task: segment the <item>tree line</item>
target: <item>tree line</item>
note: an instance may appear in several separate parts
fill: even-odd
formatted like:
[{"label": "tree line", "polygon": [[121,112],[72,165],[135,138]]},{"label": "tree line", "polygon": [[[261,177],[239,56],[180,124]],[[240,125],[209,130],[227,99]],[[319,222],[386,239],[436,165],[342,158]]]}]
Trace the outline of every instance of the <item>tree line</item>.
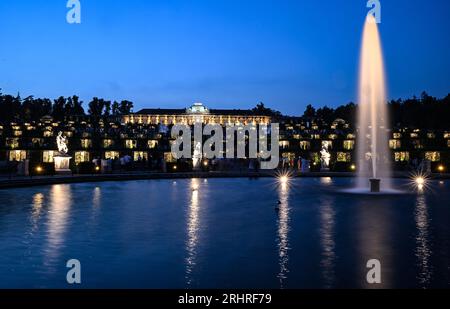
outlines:
[{"label": "tree line", "polygon": [[[61,121],[70,116],[90,116],[96,118],[128,114],[133,111],[133,102],[125,100],[112,102],[101,98],[94,97],[88,104],[86,114],[83,103],[78,96],[62,97],[52,100],[47,98],[36,98],[32,96],[24,97],[2,94],[0,88],[0,122],[29,121],[38,121],[44,116],[50,115],[56,120]],[[441,130],[450,129],[450,94],[443,98],[439,99],[423,92],[419,98],[415,96],[408,99],[399,99],[388,102],[388,108],[390,112],[391,127],[406,127],[424,129],[436,129]],[[350,103],[334,108],[326,106],[316,109],[311,104],[307,106],[302,116],[303,120],[326,124],[330,124],[337,119],[342,119],[351,125],[355,125],[358,105],[350,101]],[[272,116],[277,119],[285,117],[278,111],[265,107],[264,103],[260,103],[253,109],[254,113]]]},{"label": "tree line", "polygon": [[[443,98],[439,99],[429,95],[424,91],[419,98],[415,96],[408,99],[400,99],[388,101],[388,109],[390,113],[391,128],[396,128],[405,127],[423,129],[450,130],[450,94]],[[312,120],[319,122],[330,124],[337,119],[342,119],[351,124],[355,124],[358,106],[352,102],[345,105],[340,106],[336,108],[332,108],[325,106],[316,110],[311,104],[307,106],[303,115],[303,120]]]},{"label": "tree line", "polygon": [[0,88],[0,121],[4,122],[25,121],[38,121],[44,116],[50,115],[56,120],[63,120],[67,117],[74,116],[84,116],[88,115],[96,118],[121,115],[131,113],[133,109],[133,102],[125,100],[119,101],[110,101],[95,97],[88,103],[86,114],[83,103],[78,96],[64,97],[62,96],[53,100],[46,98],[34,98],[34,96],[29,96],[23,99],[19,94],[16,96],[2,94]]}]

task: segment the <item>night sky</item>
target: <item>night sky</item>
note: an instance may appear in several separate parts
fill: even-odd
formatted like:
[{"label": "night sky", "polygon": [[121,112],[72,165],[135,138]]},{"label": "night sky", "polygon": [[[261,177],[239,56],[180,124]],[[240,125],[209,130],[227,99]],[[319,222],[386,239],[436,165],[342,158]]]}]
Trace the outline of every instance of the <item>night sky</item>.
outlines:
[{"label": "night sky", "polygon": [[[272,0],[206,0],[202,1],[174,0],[80,0],[82,7],[82,22],[79,26],[66,23],[66,0],[0,0],[0,87],[3,93],[55,98],[59,96],[79,95],[85,102],[95,96],[111,100],[129,99],[135,102],[135,110],[145,107],[182,108],[199,101],[212,108],[251,108],[261,101],[271,107],[293,115],[302,114],[306,104],[336,106],[356,100],[358,63],[363,22],[368,11],[365,0]],[[450,0],[381,0],[382,8],[381,32],[388,80],[389,98],[410,97],[425,90],[438,98],[450,93]]]}]

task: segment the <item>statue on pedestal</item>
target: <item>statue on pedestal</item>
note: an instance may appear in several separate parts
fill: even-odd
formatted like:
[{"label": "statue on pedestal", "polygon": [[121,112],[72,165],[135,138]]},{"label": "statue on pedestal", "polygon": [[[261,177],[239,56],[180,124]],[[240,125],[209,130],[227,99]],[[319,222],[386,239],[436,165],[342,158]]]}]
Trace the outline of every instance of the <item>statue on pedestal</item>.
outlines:
[{"label": "statue on pedestal", "polygon": [[328,171],[331,157],[330,153],[328,151],[329,145],[327,141],[324,141],[322,145],[322,150],[320,151],[321,157],[321,170],[324,171]]},{"label": "statue on pedestal", "polygon": [[67,139],[63,134],[62,132],[59,132],[56,138],[56,140],[58,151],[54,156],[55,172],[61,174],[71,173],[70,166],[70,160],[72,157],[67,154],[68,152]]}]

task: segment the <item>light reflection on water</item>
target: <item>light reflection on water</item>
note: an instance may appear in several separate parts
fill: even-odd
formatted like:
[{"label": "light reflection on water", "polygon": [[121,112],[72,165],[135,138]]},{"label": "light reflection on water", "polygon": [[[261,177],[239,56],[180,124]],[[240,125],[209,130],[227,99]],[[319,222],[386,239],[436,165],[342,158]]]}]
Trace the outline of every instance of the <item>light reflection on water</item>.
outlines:
[{"label": "light reflection on water", "polygon": [[334,284],[335,280],[335,260],[336,256],[335,249],[335,211],[332,198],[328,197],[323,199],[322,200],[320,208],[320,239],[322,250],[322,256],[320,264],[322,268],[322,272],[324,283],[324,288],[332,288]]},{"label": "light reflection on water", "polygon": [[190,195],[191,193],[188,215],[187,229],[187,233],[188,237],[186,245],[187,256],[186,261],[186,281],[187,285],[191,285],[193,280],[192,274],[194,270],[196,263],[197,247],[199,235],[199,183],[199,179],[191,179],[191,186]]},{"label": "light reflection on water", "polygon": [[[369,197],[363,197],[358,208],[357,218],[359,227],[358,232],[358,248],[359,252],[360,276],[365,279],[361,281],[361,286],[367,288],[391,288],[393,278],[391,276],[394,270],[391,252],[395,251],[392,241],[391,223],[393,219],[390,212],[391,207],[395,207],[389,198],[385,197],[372,199]],[[374,285],[370,284],[366,281],[366,276],[369,269],[365,266],[368,260],[377,259],[381,264],[381,284]]]},{"label": "light reflection on water", "polygon": [[290,210],[289,203],[289,183],[281,183],[278,187],[279,201],[278,210],[278,244],[279,265],[279,269],[278,278],[280,283],[280,287],[283,288],[284,286],[284,282],[287,278],[289,272],[288,265],[289,257],[288,253],[289,249],[289,229],[290,231],[289,222],[290,221],[289,214]]},{"label": "light reflection on water", "polygon": [[[383,197],[350,196],[333,193],[333,185],[350,185],[347,179],[294,179],[272,190],[274,183],[271,179],[251,180],[229,180],[211,179],[207,181],[197,179],[170,181],[148,181],[107,184],[54,185],[48,187],[0,191],[0,248],[4,254],[0,256],[0,276],[8,279],[0,283],[0,287],[65,287],[65,263],[68,258],[80,258],[86,275],[84,287],[151,287],[181,288],[186,287],[229,287],[284,288],[307,287],[446,287],[450,274],[446,241],[432,242],[434,234],[448,236],[448,222],[449,208],[441,205],[450,205],[450,193],[443,187],[438,202],[430,195]],[[382,262],[382,285],[371,286],[365,281],[367,272],[366,261],[377,257]],[[137,264],[144,270],[133,272]],[[433,215],[436,208],[440,209],[439,216]]]},{"label": "light reflection on water", "polygon": [[67,246],[67,242],[65,236],[70,209],[71,209],[73,200],[71,194],[71,185],[53,185],[50,194],[48,215],[47,228],[47,243],[45,247],[45,257],[44,263],[49,266],[49,270],[55,271],[57,266],[53,265],[58,259],[60,255],[62,247]]},{"label": "light reflection on water", "polygon": [[430,247],[429,232],[429,222],[428,209],[426,201],[426,198],[424,194],[420,194],[417,198],[415,213],[415,218],[417,230],[417,234],[416,239],[417,246],[415,252],[418,262],[419,268],[418,279],[421,287],[427,287],[430,282],[432,274],[432,268],[430,264],[430,259],[432,252]]}]

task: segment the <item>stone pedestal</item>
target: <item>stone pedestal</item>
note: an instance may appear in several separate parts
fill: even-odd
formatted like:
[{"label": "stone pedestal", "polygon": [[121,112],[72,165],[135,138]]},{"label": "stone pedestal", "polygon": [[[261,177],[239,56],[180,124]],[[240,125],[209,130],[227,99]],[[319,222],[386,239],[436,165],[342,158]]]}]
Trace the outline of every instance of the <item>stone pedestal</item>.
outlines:
[{"label": "stone pedestal", "polygon": [[370,179],[370,192],[375,193],[379,193],[380,191],[380,179]]},{"label": "stone pedestal", "polygon": [[54,154],[55,173],[58,174],[71,174],[72,172],[70,169],[70,160],[72,157],[66,154],[59,153],[55,155]]}]

